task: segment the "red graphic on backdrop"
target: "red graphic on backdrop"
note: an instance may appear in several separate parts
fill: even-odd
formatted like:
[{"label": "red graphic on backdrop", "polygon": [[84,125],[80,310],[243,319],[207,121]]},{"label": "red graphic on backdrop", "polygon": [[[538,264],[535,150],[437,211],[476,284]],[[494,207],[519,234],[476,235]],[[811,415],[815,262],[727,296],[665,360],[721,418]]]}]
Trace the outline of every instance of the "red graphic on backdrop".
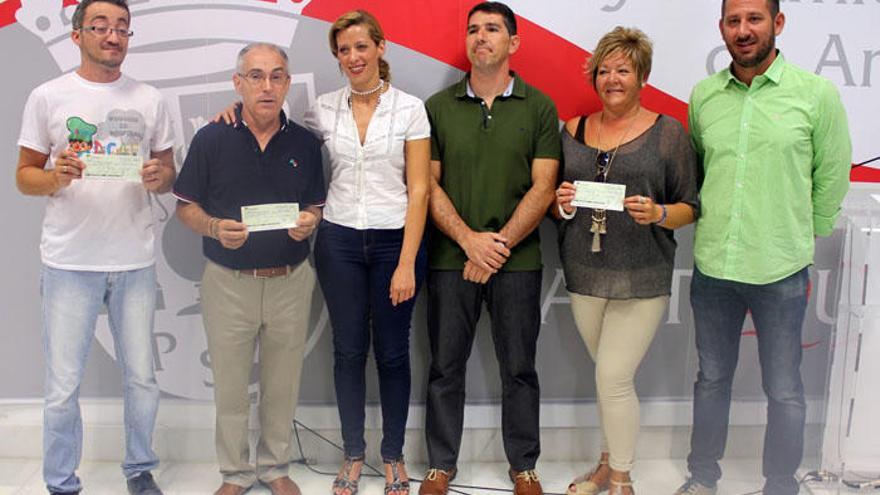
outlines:
[{"label": "red graphic on backdrop", "polygon": [[[600,106],[597,94],[587,82],[583,72],[583,63],[589,53],[548,30],[522,17],[518,17],[519,32],[525,41],[512,61],[512,67],[526,80],[546,93],[553,99],[563,120],[598,110]],[[386,0],[369,4],[370,11],[380,19],[389,40],[412,49],[462,70],[467,70],[468,64],[464,51],[465,16],[477,0],[440,0],[429,3],[430,7],[415,8],[410,0]],[[642,91],[642,102],[647,108],[676,118],[687,128],[687,103],[676,98],[648,84]],[[305,16],[331,22],[344,12],[363,7],[363,1],[345,0],[314,0],[302,11]],[[15,23],[14,15],[21,5],[21,0],[9,0],[0,4],[0,28]],[[857,167],[851,173],[851,181],[880,182],[880,169]],[[301,0],[257,0],[270,3],[285,2],[300,3]],[[63,0],[64,6],[77,4],[76,0]]]}]

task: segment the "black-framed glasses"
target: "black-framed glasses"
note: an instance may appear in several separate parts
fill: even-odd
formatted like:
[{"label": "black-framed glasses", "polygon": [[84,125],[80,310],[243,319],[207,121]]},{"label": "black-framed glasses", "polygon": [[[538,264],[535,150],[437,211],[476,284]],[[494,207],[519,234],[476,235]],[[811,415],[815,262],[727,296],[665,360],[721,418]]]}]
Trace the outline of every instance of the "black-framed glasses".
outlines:
[{"label": "black-framed glasses", "polygon": [[98,36],[107,36],[110,32],[115,33],[118,37],[123,38],[129,38],[134,35],[134,31],[124,28],[111,28],[107,26],[94,26],[84,26],[79,29],[82,31],[86,31],[91,32]]},{"label": "black-framed glasses", "polygon": [[262,84],[267,78],[272,86],[282,86],[290,79],[290,75],[281,71],[277,71],[267,74],[262,71],[254,70],[245,74],[239,73],[237,74],[249,83],[255,86]]},{"label": "black-framed glasses", "polygon": [[596,173],[594,181],[597,182],[606,182],[606,176],[610,162],[611,157],[609,153],[604,151],[597,154],[596,159]]}]

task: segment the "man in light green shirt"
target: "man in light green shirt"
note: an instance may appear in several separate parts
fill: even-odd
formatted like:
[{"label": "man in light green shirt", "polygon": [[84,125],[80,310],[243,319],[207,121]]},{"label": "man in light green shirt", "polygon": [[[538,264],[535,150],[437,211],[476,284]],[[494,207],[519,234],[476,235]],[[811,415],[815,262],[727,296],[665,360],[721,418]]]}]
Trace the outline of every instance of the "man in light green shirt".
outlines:
[{"label": "man in light green shirt", "polygon": [[689,119],[693,143],[701,163],[701,210],[695,233],[695,265],[691,294],[700,369],[694,392],[694,417],[688,466],[691,477],[675,494],[714,495],[721,472],[718,463],[725,449],[733,378],[744,319],[749,311],[756,327],[764,390],[769,401],[763,460],[764,494],[793,495],[799,492],[794,475],[802,459],[805,404],[800,372],[802,324],[807,304],[808,267],[813,261],[815,236],[830,236],[849,185],[851,146],[845,113],[836,88],[827,80],[787,63],[775,46],[775,37],[781,33],[786,20],[777,0],[723,0],[720,31],[733,61],[730,67],[697,84],[691,96]]}]

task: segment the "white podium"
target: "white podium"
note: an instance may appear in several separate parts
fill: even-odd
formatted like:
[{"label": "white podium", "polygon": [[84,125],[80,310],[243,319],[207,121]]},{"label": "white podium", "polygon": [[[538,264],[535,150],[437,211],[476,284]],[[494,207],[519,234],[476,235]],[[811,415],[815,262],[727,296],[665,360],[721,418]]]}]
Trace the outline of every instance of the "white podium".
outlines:
[{"label": "white podium", "polygon": [[848,481],[864,481],[880,478],[880,190],[855,189],[850,192],[844,205],[843,221],[846,231],[840,270],[840,297],[829,372],[825,427],[823,437],[821,466],[824,471],[835,474]]}]

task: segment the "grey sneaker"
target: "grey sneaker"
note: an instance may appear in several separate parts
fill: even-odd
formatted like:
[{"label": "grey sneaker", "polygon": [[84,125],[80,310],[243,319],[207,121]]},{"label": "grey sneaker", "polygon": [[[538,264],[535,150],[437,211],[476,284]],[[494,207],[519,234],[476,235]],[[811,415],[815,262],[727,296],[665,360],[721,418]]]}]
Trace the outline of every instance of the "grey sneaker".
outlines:
[{"label": "grey sneaker", "polygon": [[717,491],[717,487],[708,487],[698,482],[692,478],[690,478],[680,487],[675,491],[673,495],[715,495]]},{"label": "grey sneaker", "polygon": [[129,494],[134,495],[163,495],[163,493],[158,487],[149,471],[145,471],[127,480],[127,486]]}]

